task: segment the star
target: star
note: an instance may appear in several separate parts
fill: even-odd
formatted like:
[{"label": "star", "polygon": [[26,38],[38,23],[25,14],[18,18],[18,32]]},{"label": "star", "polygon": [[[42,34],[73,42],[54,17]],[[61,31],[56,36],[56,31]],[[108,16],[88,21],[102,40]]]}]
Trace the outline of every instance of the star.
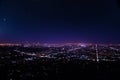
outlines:
[{"label": "star", "polygon": [[5,18],[3,18],[3,21],[6,22],[8,20]]}]

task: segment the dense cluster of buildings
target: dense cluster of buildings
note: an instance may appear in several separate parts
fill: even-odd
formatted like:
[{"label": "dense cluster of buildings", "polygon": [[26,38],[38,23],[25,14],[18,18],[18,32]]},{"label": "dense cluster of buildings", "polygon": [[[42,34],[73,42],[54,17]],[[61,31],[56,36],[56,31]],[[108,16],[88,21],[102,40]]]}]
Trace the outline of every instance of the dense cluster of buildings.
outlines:
[{"label": "dense cluster of buildings", "polygon": [[67,59],[69,61],[71,59],[87,60],[94,61],[116,61],[120,60],[120,44],[94,44],[78,43],[70,43],[54,44],[50,44],[44,43],[46,44],[35,43],[17,44],[12,44],[6,43],[8,44],[0,44],[1,47],[14,47],[13,51],[19,54],[20,55],[27,55],[31,57],[25,60],[31,60],[35,58],[46,58],[63,59]]}]

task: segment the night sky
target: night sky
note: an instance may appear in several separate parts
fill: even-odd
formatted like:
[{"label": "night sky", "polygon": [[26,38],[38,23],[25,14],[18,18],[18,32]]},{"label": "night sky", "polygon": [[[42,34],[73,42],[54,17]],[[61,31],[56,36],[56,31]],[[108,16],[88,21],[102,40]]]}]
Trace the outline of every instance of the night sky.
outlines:
[{"label": "night sky", "polygon": [[31,42],[46,42],[50,43],[71,42],[82,42],[103,43],[120,43],[120,7],[117,1],[118,0],[0,0],[0,42],[24,42],[28,41]]}]

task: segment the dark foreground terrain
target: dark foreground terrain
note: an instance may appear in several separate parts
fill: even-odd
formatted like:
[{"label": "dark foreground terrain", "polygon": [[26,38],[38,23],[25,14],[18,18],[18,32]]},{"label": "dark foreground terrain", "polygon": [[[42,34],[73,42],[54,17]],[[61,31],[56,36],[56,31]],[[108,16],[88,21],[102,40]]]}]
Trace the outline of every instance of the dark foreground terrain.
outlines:
[{"label": "dark foreground terrain", "polygon": [[120,79],[120,63],[118,62],[98,62],[100,63],[95,62],[81,61],[82,62],[73,61],[65,63],[64,61],[45,60],[44,58],[44,62],[36,61],[27,62],[19,64],[0,64],[0,80],[70,80],[68,79],[73,80],[115,80]]}]

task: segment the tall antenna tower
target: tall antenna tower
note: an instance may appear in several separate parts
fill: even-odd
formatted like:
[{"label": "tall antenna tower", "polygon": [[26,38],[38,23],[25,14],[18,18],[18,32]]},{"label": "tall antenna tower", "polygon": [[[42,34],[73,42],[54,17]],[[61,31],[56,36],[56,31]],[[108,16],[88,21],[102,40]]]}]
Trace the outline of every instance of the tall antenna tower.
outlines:
[{"label": "tall antenna tower", "polygon": [[99,62],[99,58],[98,49],[98,45],[96,43],[95,47],[96,51],[96,61]]}]

